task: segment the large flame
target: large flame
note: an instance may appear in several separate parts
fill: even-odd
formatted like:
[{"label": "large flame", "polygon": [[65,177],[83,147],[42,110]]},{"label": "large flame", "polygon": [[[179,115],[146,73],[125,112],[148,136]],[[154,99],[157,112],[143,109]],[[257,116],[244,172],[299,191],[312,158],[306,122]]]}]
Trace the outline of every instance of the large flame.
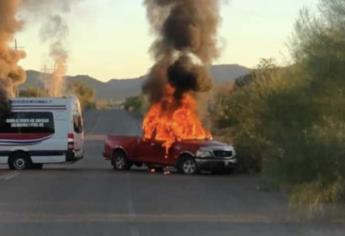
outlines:
[{"label": "large flame", "polygon": [[197,103],[194,97],[188,93],[183,95],[181,101],[177,105],[174,96],[175,89],[171,85],[167,85],[165,91],[165,95],[160,102],[152,105],[145,118],[143,123],[144,139],[147,140],[155,140],[161,142],[168,155],[169,150],[174,143],[178,141],[189,140],[200,140],[211,139],[212,137],[209,131],[204,128],[197,112]]}]

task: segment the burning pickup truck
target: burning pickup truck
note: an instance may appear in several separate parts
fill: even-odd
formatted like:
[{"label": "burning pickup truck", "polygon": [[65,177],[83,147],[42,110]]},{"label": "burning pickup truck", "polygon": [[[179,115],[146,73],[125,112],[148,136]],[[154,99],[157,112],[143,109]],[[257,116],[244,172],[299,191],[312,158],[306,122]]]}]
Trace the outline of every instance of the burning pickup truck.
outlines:
[{"label": "burning pickup truck", "polygon": [[108,136],[105,141],[104,157],[111,162],[116,170],[129,170],[133,164],[139,166],[146,164],[149,168],[154,167],[176,167],[179,172],[190,175],[198,173],[200,170],[229,169],[233,169],[237,162],[236,155],[234,147],[220,142],[212,141],[212,135],[203,126],[197,112],[197,104],[195,98],[189,94],[184,94],[178,103],[175,98],[176,89],[170,85],[166,85],[165,93],[161,101],[151,106],[143,121],[143,137]]},{"label": "burning pickup truck", "polygon": [[223,143],[209,140],[179,141],[173,144],[167,153],[162,143],[154,140],[146,140],[140,137],[114,136],[110,135],[106,138],[105,145],[105,149],[103,155],[106,160],[110,160],[115,170],[128,170],[134,165],[140,166],[145,163],[149,168],[154,167],[165,167],[170,166],[175,167],[181,173],[191,175],[198,173],[201,170],[228,169],[234,168],[237,162],[235,151],[233,146],[227,145]]}]

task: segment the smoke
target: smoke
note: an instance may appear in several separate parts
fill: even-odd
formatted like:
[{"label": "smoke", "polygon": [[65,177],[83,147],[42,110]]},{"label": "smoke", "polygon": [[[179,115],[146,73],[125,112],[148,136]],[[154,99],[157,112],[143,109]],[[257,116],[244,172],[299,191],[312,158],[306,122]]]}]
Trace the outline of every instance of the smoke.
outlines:
[{"label": "smoke", "polygon": [[56,14],[48,18],[46,23],[42,26],[40,34],[43,42],[50,42],[50,56],[54,62],[54,68],[51,79],[48,84],[48,92],[50,96],[58,97],[62,96],[64,88],[64,79],[67,69],[68,53],[64,46],[64,42],[67,37],[68,33],[68,25],[64,20],[61,15]]},{"label": "smoke", "polygon": [[[71,11],[71,8],[74,3],[81,1],[82,0],[22,0],[24,4],[24,7],[26,12],[26,16],[32,18],[41,18],[43,14],[44,15],[49,15],[53,12],[67,13]],[[35,14],[40,12],[40,15]]]},{"label": "smoke", "polygon": [[65,77],[67,69],[68,59],[69,55],[66,49],[66,42],[69,32],[69,28],[66,20],[68,13],[70,13],[74,4],[81,0],[23,0],[24,2],[25,16],[31,20],[38,20],[43,21],[40,32],[40,37],[43,43],[49,43],[49,54],[54,62],[54,66],[51,78],[48,83],[45,83],[50,96],[58,97],[63,95],[65,88]]},{"label": "smoke", "polygon": [[209,74],[208,69],[214,59],[218,58],[217,38],[218,26],[220,22],[220,0],[145,0],[148,17],[152,27],[152,31],[156,34],[157,38],[151,49],[156,62],[152,69],[149,77],[143,87],[144,92],[149,95],[151,102],[155,103],[161,100],[164,93],[164,88],[168,82],[175,88],[175,98],[178,103],[185,93],[192,93],[196,94],[210,91],[212,87],[212,79]]},{"label": "smoke", "polygon": [[26,78],[25,72],[18,64],[19,60],[23,59],[25,57],[25,53],[15,48],[11,48],[10,44],[12,44],[14,40],[14,34],[19,31],[22,27],[22,22],[16,18],[16,14],[21,4],[21,0],[1,0],[0,3],[0,122],[4,119],[5,115],[9,112],[10,108],[8,99],[15,96],[17,86],[24,82]]}]

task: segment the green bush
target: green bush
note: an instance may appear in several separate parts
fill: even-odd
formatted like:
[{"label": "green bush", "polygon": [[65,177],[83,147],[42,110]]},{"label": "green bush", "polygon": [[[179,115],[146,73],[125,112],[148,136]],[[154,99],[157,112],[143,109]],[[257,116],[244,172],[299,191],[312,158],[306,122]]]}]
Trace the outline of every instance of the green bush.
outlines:
[{"label": "green bush", "polygon": [[146,109],[147,104],[146,100],[144,96],[136,96],[132,97],[128,97],[123,104],[124,109],[128,111],[137,113],[138,114],[143,115]]},{"label": "green bush", "polygon": [[265,121],[265,125],[268,129],[265,135],[271,142],[272,146],[265,165],[267,174],[278,183],[288,185],[293,202],[307,204],[313,208],[317,208],[324,203],[343,201],[345,197],[345,109],[344,103],[345,95],[345,30],[344,26],[345,10],[345,0],[322,0],[319,7],[321,12],[318,17],[313,16],[306,10],[302,11],[301,16],[296,25],[296,35],[292,48],[296,63],[300,68],[298,79],[305,81],[304,86],[284,91],[269,98],[267,102],[269,109]]},{"label": "green bush", "polygon": [[19,96],[22,97],[47,97],[48,95],[48,91],[42,88],[40,88],[28,87],[30,88],[22,89],[19,92]]},{"label": "green bush", "polygon": [[79,99],[83,110],[88,109],[94,108],[96,107],[95,98],[96,97],[95,94],[94,90],[88,87],[81,83],[76,82],[69,85],[69,90],[72,94],[76,95]]},{"label": "green bush", "polygon": [[262,118],[267,109],[267,98],[275,91],[283,89],[288,85],[283,78],[283,74],[286,74],[288,70],[279,68],[275,66],[272,59],[263,59],[258,66],[251,74],[236,81],[235,85],[231,87],[219,92],[216,96],[215,102],[211,105],[211,112],[213,114],[214,133],[223,140],[227,142],[233,142],[236,146],[237,151],[241,164],[241,169],[251,171],[256,170],[260,170],[264,151],[266,147],[267,139],[262,135],[263,123]]},{"label": "green bush", "polygon": [[287,68],[277,68],[268,63],[264,62],[250,75],[237,82],[234,88],[218,95],[214,122],[217,129],[228,130],[239,150],[254,158],[262,165],[263,176],[273,184],[287,189],[292,202],[309,206],[313,209],[317,209],[324,204],[328,203],[341,202],[345,201],[345,117],[345,78],[345,0],[320,0],[320,13],[316,16],[312,16],[307,10],[303,10],[299,19],[296,24],[296,32],[291,48],[295,61],[294,65]]}]

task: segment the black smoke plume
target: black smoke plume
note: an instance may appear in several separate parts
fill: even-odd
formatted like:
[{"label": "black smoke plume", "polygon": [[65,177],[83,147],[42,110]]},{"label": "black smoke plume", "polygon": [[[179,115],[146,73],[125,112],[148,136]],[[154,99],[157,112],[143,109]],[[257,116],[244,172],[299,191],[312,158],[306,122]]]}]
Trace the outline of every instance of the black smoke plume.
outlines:
[{"label": "black smoke plume", "polygon": [[6,119],[10,113],[10,106],[9,99],[8,101],[9,96],[5,88],[6,88],[6,85],[2,83],[4,82],[0,80],[0,127],[3,125]]},{"label": "black smoke plume", "polygon": [[145,0],[148,17],[152,27],[152,31],[156,34],[157,38],[151,49],[156,61],[146,82],[143,87],[144,93],[148,94],[152,103],[155,103],[161,100],[164,93],[164,88],[167,83],[176,88],[175,97],[177,102],[182,98],[184,93],[191,93],[195,94],[210,91],[212,87],[212,79],[208,71],[210,64],[218,57],[217,38],[217,34],[220,17],[219,11],[220,5],[220,0]]},{"label": "black smoke plume", "polygon": [[21,0],[1,0],[0,3],[0,123],[4,121],[4,119],[10,110],[9,99],[16,95],[16,90],[17,86],[24,82],[26,78],[26,74],[24,70],[18,65],[19,60],[25,57],[25,53],[12,46],[14,41],[14,34],[22,28],[22,22],[17,19],[16,15],[21,4]]}]

